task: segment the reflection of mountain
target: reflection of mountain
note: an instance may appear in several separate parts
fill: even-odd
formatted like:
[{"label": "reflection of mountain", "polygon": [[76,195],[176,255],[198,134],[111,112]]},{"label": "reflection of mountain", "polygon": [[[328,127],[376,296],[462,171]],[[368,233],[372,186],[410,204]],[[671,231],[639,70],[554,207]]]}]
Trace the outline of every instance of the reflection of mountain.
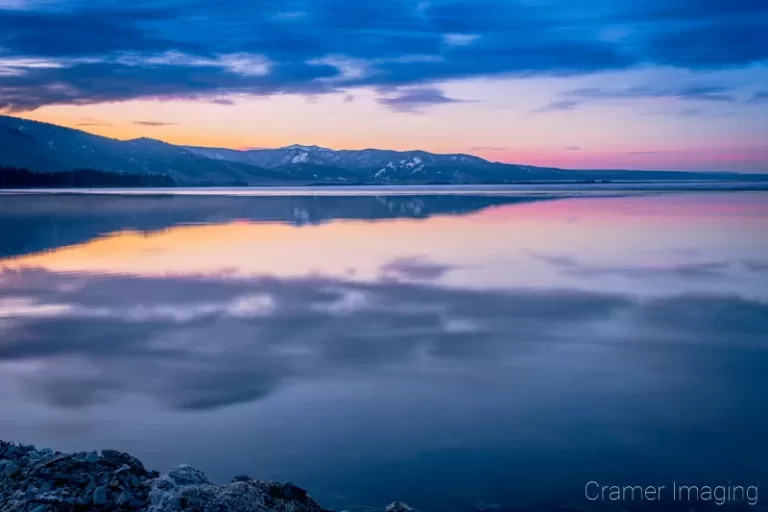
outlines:
[{"label": "reflection of mountain", "polygon": [[307,196],[235,197],[211,196],[111,196],[86,195],[15,196],[3,196],[0,205],[0,256],[16,256],[83,242],[98,236],[121,230],[151,231],[165,229],[179,224],[212,223],[240,220],[282,222],[298,225],[319,223],[335,219],[423,218],[443,214],[462,215],[493,206],[542,200],[546,197],[522,197],[449,195],[443,196],[358,196],[332,197]]}]

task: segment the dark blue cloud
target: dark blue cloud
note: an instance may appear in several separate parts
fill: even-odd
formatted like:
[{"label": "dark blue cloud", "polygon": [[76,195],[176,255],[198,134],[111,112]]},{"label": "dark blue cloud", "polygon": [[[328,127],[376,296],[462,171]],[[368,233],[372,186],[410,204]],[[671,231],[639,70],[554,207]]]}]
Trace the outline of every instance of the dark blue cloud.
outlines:
[{"label": "dark blue cloud", "polygon": [[766,20],[764,18],[754,21],[742,20],[725,24],[713,22],[675,31],[665,32],[650,38],[646,44],[645,53],[651,62],[691,69],[719,69],[725,67],[742,66],[765,60],[768,56],[768,33]]},{"label": "dark blue cloud", "polygon": [[165,64],[129,65],[121,63],[100,63],[81,64],[62,68],[35,68],[18,75],[0,76],[0,109],[25,110],[48,104],[83,104],[125,100],[135,98],[182,98],[195,99],[206,98],[216,101],[211,95],[238,92],[264,95],[278,93],[320,93],[331,89],[316,79],[338,75],[336,68],[327,65],[289,64],[277,64],[268,76],[250,76],[220,67],[183,64]]},{"label": "dark blue cloud", "polygon": [[39,10],[0,9],[0,46],[8,49],[15,55],[26,56],[71,57],[98,56],[117,51],[139,51],[160,52],[170,49],[200,51],[201,46],[184,41],[174,41],[159,37],[149,29],[152,23],[172,23],[175,18],[174,12],[168,9],[148,8],[125,8],[117,4],[109,8],[98,9],[86,8]]},{"label": "dark blue cloud", "polygon": [[[87,103],[138,98],[214,98],[233,93],[265,94],[282,93],[320,94],[356,86],[408,86],[424,88],[443,80],[485,76],[571,75],[625,69],[640,65],[668,65],[692,69],[717,69],[748,65],[768,59],[768,3],[752,0],[666,0],[575,3],[556,0],[529,3],[518,0],[373,0],[365,3],[348,0],[261,0],[257,2],[185,0],[139,1],[128,4],[114,0],[63,0],[34,4],[25,9],[0,9],[0,66],[13,59],[47,59],[59,67],[31,68],[17,63],[13,73],[0,72],[0,107],[22,110],[53,103]],[[263,59],[270,63],[267,73],[251,74],[247,66],[213,66],[223,56]],[[347,62],[347,68],[336,69],[339,62]],[[717,93],[711,92],[706,99],[716,99]]]}]

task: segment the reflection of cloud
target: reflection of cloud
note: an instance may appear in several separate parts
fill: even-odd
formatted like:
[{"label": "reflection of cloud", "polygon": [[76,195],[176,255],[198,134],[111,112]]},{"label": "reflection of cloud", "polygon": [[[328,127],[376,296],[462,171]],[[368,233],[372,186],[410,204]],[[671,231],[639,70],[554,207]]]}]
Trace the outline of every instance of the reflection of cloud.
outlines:
[{"label": "reflection of cloud", "polygon": [[[558,328],[606,318],[628,302],[622,297],[582,292],[491,292],[443,289],[431,286],[395,282],[357,283],[320,278],[239,280],[183,277],[151,278],[57,274],[37,270],[0,273],[0,301],[25,299],[41,309],[51,304],[67,305],[66,309],[49,314],[9,316],[0,327],[0,361],[40,361],[43,370],[27,376],[29,389],[60,406],[86,405],[123,392],[145,393],[175,408],[208,408],[257,399],[275,390],[285,379],[392,364],[407,365],[416,354],[429,358],[514,353],[516,343],[558,338],[549,327],[556,317]],[[411,273],[434,275],[442,270],[425,262],[398,264]],[[254,305],[257,314],[243,315],[242,304]]]},{"label": "reflection of cloud", "polygon": [[584,263],[566,255],[533,253],[533,257],[556,268],[566,274],[587,277],[594,277],[608,275],[616,275],[635,278],[676,275],[682,277],[709,277],[721,275],[731,267],[730,263],[725,261],[686,263],[663,266],[623,265],[593,265]]},{"label": "reflection of cloud", "polygon": [[768,272],[768,261],[746,260],[742,262],[745,267],[749,270],[753,272]]},{"label": "reflection of cloud", "polygon": [[[208,409],[260,399],[290,382],[357,371],[368,373],[389,368],[412,372],[458,360],[465,371],[478,362],[500,365],[526,352],[555,350],[563,344],[613,342],[617,339],[723,343],[765,343],[768,339],[768,304],[736,298],[696,295],[643,300],[620,295],[571,290],[466,290],[392,281],[362,283],[318,277],[280,279],[269,277],[242,280],[195,277],[141,277],[61,274],[29,269],[0,273],[0,301],[35,307],[42,312],[53,303],[67,307],[35,315],[9,314],[0,323],[0,363],[34,363],[35,370],[24,374],[25,365],[15,365],[28,392],[60,407],[81,407],[126,394],[144,394],[174,409]],[[139,303],[146,314],[134,314]]]},{"label": "reflection of cloud", "polygon": [[435,280],[440,278],[450,270],[452,266],[437,263],[417,257],[402,257],[394,260],[381,267],[384,278],[403,278],[413,280]]},{"label": "reflection of cloud", "polygon": [[638,318],[643,324],[664,332],[664,341],[677,340],[698,343],[702,342],[750,345],[756,343],[762,345],[768,343],[768,304],[762,302],[743,299],[738,297],[715,297],[691,295],[682,295],[662,298],[643,304],[637,313]]}]

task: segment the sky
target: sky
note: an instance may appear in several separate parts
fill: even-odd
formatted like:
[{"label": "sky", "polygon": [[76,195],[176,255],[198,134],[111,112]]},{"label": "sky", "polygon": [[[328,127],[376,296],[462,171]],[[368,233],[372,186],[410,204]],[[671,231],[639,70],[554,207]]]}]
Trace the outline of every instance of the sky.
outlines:
[{"label": "sky", "polygon": [[692,170],[768,172],[768,3],[764,0],[368,0],[152,0],[0,0],[0,112],[123,139],[146,136],[178,144],[239,148],[276,147],[299,143],[342,149],[377,148],[471,153],[494,161],[573,168]]}]

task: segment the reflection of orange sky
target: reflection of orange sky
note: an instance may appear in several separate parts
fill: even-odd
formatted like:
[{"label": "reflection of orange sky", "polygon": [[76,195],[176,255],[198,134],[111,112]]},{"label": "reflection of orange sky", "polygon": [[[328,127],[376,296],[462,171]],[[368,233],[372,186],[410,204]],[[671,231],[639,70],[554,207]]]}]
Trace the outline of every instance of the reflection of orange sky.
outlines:
[{"label": "reflection of orange sky", "polygon": [[[657,218],[661,216],[671,222],[683,221],[694,224],[707,226],[712,223],[725,222],[729,218],[737,217],[746,222],[765,223],[768,216],[768,194],[758,193],[739,193],[735,196],[730,193],[717,193],[689,194],[671,193],[649,196],[644,194],[624,197],[608,197],[592,199],[557,200],[534,205],[533,212],[538,218],[573,218],[582,215],[593,221],[600,219],[611,221],[621,220],[625,222],[635,219],[639,222],[648,222],[647,217]],[[490,208],[476,214],[478,218],[483,219],[490,217],[508,218],[517,216],[518,208]],[[739,202],[733,202],[733,197],[739,198]]]},{"label": "reflection of orange sky", "polygon": [[[349,276],[351,269],[359,280],[378,277],[382,265],[405,256],[423,256],[432,261],[458,267],[447,277],[457,283],[485,285],[522,284],[533,278],[546,282],[531,253],[572,254],[589,261],[665,263],[648,255],[659,247],[667,251],[700,247],[714,251],[738,251],[742,249],[768,251],[768,244],[759,235],[768,217],[768,203],[761,194],[743,194],[738,205],[727,203],[728,194],[676,196],[558,200],[494,207],[466,216],[440,216],[427,219],[406,219],[369,221],[347,220],[300,227],[287,224],[237,221],[214,225],[184,225],[147,235],[131,231],[119,232],[78,245],[0,261],[0,268],[39,267],[58,272],[89,272],[143,275],[235,273],[241,275],[299,276],[314,272],[336,276]],[[513,264],[520,272],[501,275],[485,267],[493,263]]]}]

